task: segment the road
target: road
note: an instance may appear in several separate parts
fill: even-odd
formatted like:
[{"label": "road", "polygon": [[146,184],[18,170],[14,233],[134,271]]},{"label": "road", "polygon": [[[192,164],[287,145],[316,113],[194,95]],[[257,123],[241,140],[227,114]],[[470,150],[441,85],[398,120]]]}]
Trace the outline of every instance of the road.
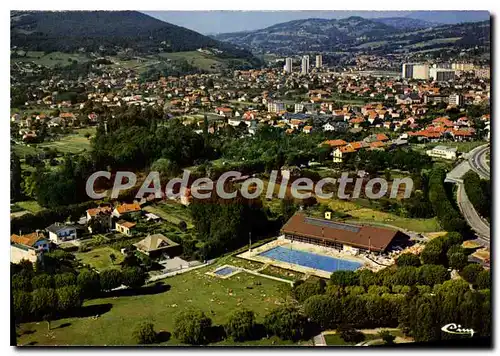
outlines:
[{"label": "road", "polygon": [[478,214],[469,200],[465,191],[463,183],[457,183],[458,187],[457,192],[457,199],[458,205],[462,214],[469,225],[476,233],[478,237],[478,242],[484,246],[489,247],[490,241],[490,227],[488,223],[482,218]]},{"label": "road", "polygon": [[481,178],[486,179],[490,179],[490,167],[486,160],[487,154],[489,151],[489,144],[480,146],[469,152],[467,156],[471,169],[475,171]]}]

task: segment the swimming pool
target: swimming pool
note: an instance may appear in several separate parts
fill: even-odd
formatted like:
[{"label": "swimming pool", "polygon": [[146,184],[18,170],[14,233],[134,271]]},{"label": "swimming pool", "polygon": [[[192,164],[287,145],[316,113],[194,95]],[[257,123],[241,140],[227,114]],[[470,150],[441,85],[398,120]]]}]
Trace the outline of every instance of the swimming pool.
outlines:
[{"label": "swimming pool", "polygon": [[259,254],[261,256],[280,261],[329,272],[340,270],[349,270],[353,271],[362,266],[362,263],[326,256],[279,246],[278,246]]},{"label": "swimming pool", "polygon": [[214,274],[221,276],[225,276],[230,274],[236,271],[236,269],[230,266],[227,266],[213,272],[216,273]]}]

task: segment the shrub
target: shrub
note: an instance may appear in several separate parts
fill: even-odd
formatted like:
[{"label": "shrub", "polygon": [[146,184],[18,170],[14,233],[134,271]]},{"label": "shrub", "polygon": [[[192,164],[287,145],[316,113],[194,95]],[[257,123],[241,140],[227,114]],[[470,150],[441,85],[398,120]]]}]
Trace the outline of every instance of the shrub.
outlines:
[{"label": "shrub", "polygon": [[285,340],[298,340],[304,337],[306,322],[305,317],[295,308],[291,306],[282,306],[273,310],[265,316],[264,323],[265,328],[270,334],[275,335]]},{"label": "shrub", "polygon": [[484,270],[483,267],[478,264],[474,263],[473,264],[469,264],[463,268],[463,269],[460,274],[466,281],[472,284],[476,283],[476,279],[480,273]]},{"label": "shrub", "polygon": [[420,265],[420,259],[417,255],[410,253],[405,253],[401,255],[396,259],[396,263],[398,267],[407,266],[412,266],[419,267]]},{"label": "shrub", "polygon": [[342,327],[337,330],[337,331],[345,342],[352,343],[359,343],[365,340],[365,335],[361,332],[351,327]]},{"label": "shrub", "polygon": [[152,323],[144,322],[137,326],[134,332],[134,337],[135,341],[139,344],[150,344],[154,343],[157,339],[157,334],[154,329],[154,325]]}]

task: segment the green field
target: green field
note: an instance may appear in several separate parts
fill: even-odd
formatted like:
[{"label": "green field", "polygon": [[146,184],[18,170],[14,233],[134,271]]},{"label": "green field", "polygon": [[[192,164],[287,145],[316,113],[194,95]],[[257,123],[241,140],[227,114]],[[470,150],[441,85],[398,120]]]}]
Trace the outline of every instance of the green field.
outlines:
[{"label": "green field", "polygon": [[191,65],[206,71],[215,71],[219,68],[224,66],[223,60],[216,57],[212,55],[201,53],[197,51],[189,51],[187,52],[163,53],[160,54],[160,57],[165,58],[172,60],[185,60]]},{"label": "green field", "polygon": [[[45,66],[49,67],[53,67],[57,65],[64,66],[70,65],[72,60],[75,60],[80,63],[89,61],[89,58],[85,54],[71,53],[53,52],[47,54],[43,52],[29,51],[26,53],[26,57],[12,58],[12,62],[33,62],[36,64]],[[22,51],[17,52],[22,55],[25,53]]]},{"label": "green field", "polygon": [[63,137],[59,140],[51,142],[45,142],[37,146],[40,147],[47,147],[55,149],[62,153],[80,153],[86,150],[90,150],[90,140],[85,137],[85,133],[89,133],[90,135],[94,135],[96,129],[92,127],[93,128],[85,128],[74,130],[77,132]]},{"label": "green field", "polygon": [[[101,248],[97,248],[85,253],[77,252],[75,255],[76,259],[83,263],[91,266],[98,270],[102,270],[110,268],[119,268],[119,263],[123,262],[123,255],[118,251],[110,247],[103,247]],[[116,255],[116,259],[113,264],[109,256],[112,254]]]},{"label": "green field", "polygon": [[425,145],[423,150],[428,150],[433,148],[437,146],[456,147],[458,152],[462,153],[466,153],[479,146],[481,146],[487,143],[486,141],[471,141],[469,142],[442,142],[433,144],[429,144]]},{"label": "green field", "polygon": [[32,213],[36,213],[44,209],[44,208],[39,205],[36,201],[32,200],[28,201],[22,201],[16,202],[16,205],[24,210],[26,210]]},{"label": "green field", "polygon": [[[109,311],[100,313],[96,312],[90,315],[101,314],[97,319],[89,317],[69,318],[53,321],[51,333],[47,334],[47,324],[42,322],[21,324],[19,331],[18,345],[30,344],[35,346],[50,345],[134,345],[133,331],[140,322],[148,321],[153,323],[157,332],[163,331],[173,333],[175,313],[189,306],[200,308],[210,317],[215,325],[224,324],[232,313],[244,306],[256,313],[257,322],[262,322],[264,315],[284,301],[284,297],[288,294],[286,284],[244,273],[240,273],[228,279],[222,279],[206,275],[205,272],[214,270],[212,266],[163,280],[165,288],[157,293],[146,293],[142,295],[126,296],[94,299],[84,303],[84,309],[99,306],[109,307]],[[282,342],[278,339],[272,338],[246,343],[244,345],[270,345]],[[179,345],[180,343],[172,337],[160,343],[164,345]],[[233,344],[229,339],[220,344]]]},{"label": "green field", "polygon": [[190,214],[188,208],[180,204],[174,203],[159,203],[159,204],[148,206],[143,209],[146,211],[152,213],[169,222],[177,226],[181,221],[185,221],[187,225],[188,229],[193,227],[192,219]]}]

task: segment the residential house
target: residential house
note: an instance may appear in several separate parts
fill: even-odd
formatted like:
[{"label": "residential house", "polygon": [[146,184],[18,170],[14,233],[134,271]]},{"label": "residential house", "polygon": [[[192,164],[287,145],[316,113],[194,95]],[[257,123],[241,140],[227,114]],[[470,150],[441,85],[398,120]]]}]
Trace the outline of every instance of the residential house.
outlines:
[{"label": "residential house", "polygon": [[140,205],[136,202],[130,204],[124,203],[120,205],[116,206],[112,213],[112,216],[119,218],[121,218],[125,216],[128,216],[134,213],[140,213],[141,209]]},{"label": "residential house", "polygon": [[166,237],[162,234],[153,234],[148,236],[142,240],[134,244],[138,251],[145,254],[154,259],[162,257],[166,257],[171,258],[178,255],[182,252],[181,246]]},{"label": "residential house", "polygon": [[119,232],[128,236],[131,236],[133,228],[136,226],[136,223],[131,222],[124,220],[120,220],[115,223],[115,230]]},{"label": "residential house", "polygon": [[24,235],[11,234],[11,263],[19,263],[22,259],[35,263],[40,255],[40,253],[46,252],[50,251],[50,243],[48,239],[41,233],[39,231]]},{"label": "residential house", "polygon": [[57,222],[45,228],[49,235],[49,240],[57,244],[66,241],[73,240],[77,239],[77,231],[75,227],[70,225],[64,224]]}]

